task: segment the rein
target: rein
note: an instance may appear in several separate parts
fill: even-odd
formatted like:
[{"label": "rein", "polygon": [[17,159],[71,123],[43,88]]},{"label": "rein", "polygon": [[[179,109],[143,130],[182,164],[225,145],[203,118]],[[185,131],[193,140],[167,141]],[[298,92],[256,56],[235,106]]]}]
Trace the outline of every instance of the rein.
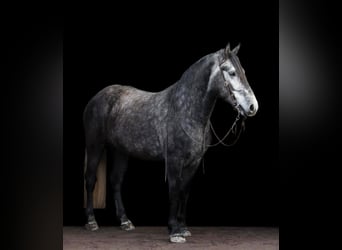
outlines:
[{"label": "rein", "polygon": [[[245,122],[244,124],[245,117],[243,117],[243,118],[239,132],[235,140],[230,144],[228,144],[224,143],[224,141],[232,131],[234,135],[235,133],[236,135],[237,127],[237,122],[241,119],[239,111],[238,114],[235,120],[230,128],[223,138],[221,140],[215,131],[211,122],[209,118],[209,127],[212,131],[218,142],[217,142],[213,144],[206,144],[205,141],[205,137],[206,127],[204,128],[203,133],[203,142],[199,142],[190,135],[184,128],[180,122],[180,126],[186,135],[193,141],[198,144],[202,146],[202,152],[204,152],[206,146],[207,147],[214,147],[220,144],[226,147],[234,146],[240,137],[241,133],[241,131],[245,129]],[[165,181],[166,183],[167,173],[167,150],[165,155],[166,159],[165,164]],[[205,173],[204,160],[204,156],[202,159],[202,166],[203,174]],[[181,168],[180,177],[181,177],[182,170]]]},{"label": "rein", "polygon": [[237,131],[237,123],[240,119],[240,115],[239,112],[234,122],[229,130],[223,138],[221,140],[215,131],[211,122],[209,120],[210,126],[210,127],[213,133],[218,141],[216,144],[212,145],[213,146],[219,145],[220,144],[226,147],[234,146],[240,137],[242,131],[244,131],[245,127],[245,121],[244,123],[245,118],[243,118],[239,132],[237,136],[234,141],[230,144],[227,144],[223,142],[232,131],[235,135]]},{"label": "rein", "polygon": [[205,130],[207,129],[204,129],[204,137],[203,142],[200,142],[193,138],[184,128],[180,122],[180,126],[186,135],[193,141],[198,144],[202,145],[203,149],[205,147],[214,147],[220,144],[224,146],[229,147],[235,145],[239,138],[241,134],[241,131],[244,130],[245,126],[244,123],[244,119],[242,122],[241,127],[237,136],[233,143],[229,144],[224,143],[224,140],[228,137],[231,132],[233,132],[233,134],[236,134],[237,130],[237,122],[241,119],[240,114],[239,112],[237,116],[235,119],[235,120],[232,125],[228,131],[224,136],[222,139],[220,139],[213,127],[213,126],[210,120],[209,121],[209,127],[218,141],[219,142],[217,142],[213,144],[205,144]]}]

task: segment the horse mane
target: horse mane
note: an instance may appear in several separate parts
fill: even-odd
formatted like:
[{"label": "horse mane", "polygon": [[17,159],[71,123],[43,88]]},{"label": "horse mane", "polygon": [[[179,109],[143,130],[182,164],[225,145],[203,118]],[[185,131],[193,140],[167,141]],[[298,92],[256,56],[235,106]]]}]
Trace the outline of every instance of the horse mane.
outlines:
[{"label": "horse mane", "polygon": [[197,73],[198,71],[198,67],[203,66],[204,63],[210,59],[208,58],[212,58],[214,54],[216,54],[216,52],[214,53],[211,53],[206,55],[202,57],[194,63],[186,70],[184,72],[181,77],[179,81],[183,81],[187,79],[195,73],[193,72]]}]

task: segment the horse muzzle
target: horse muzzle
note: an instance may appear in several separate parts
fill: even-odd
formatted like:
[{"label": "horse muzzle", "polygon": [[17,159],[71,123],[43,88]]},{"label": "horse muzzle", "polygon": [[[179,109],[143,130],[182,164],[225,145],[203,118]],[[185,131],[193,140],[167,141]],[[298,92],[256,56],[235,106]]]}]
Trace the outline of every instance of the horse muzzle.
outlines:
[{"label": "horse muzzle", "polygon": [[237,108],[241,115],[243,115],[245,117],[254,117],[257,112],[259,107],[258,104],[257,100],[254,98],[253,97],[252,101],[245,104],[245,102],[243,105],[239,104]]}]

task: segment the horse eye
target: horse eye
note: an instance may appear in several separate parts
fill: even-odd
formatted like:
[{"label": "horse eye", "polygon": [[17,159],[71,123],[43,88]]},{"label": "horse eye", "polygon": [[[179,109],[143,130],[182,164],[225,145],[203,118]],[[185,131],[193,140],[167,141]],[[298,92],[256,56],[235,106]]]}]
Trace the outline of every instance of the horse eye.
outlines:
[{"label": "horse eye", "polygon": [[233,71],[228,73],[230,74],[229,75],[233,77],[237,74]]}]

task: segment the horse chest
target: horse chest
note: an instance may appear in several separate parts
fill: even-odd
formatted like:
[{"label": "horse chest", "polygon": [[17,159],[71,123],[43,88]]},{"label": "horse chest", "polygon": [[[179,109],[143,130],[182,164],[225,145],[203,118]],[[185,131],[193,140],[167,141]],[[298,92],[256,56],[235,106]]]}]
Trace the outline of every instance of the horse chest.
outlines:
[{"label": "horse chest", "polygon": [[204,142],[204,138],[203,133],[194,133],[194,131],[186,133],[183,129],[178,128],[176,132],[169,138],[168,147],[168,152],[177,156],[180,158],[182,158],[186,161],[190,162],[196,159],[202,158],[206,150],[205,144],[203,144]]}]

